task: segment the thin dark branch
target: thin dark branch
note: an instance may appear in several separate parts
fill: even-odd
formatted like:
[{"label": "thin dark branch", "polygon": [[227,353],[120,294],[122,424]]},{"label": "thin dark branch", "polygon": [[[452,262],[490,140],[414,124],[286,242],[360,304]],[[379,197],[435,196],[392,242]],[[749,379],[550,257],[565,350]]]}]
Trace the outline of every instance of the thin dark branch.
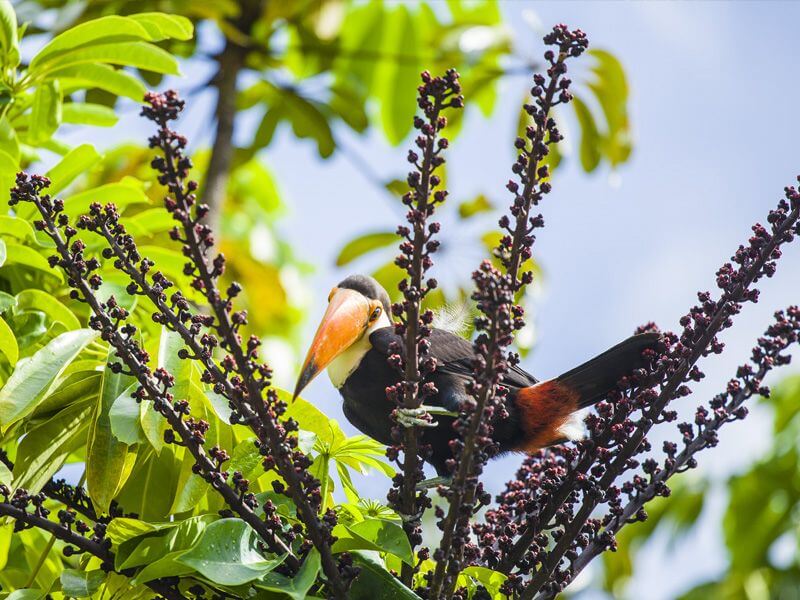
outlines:
[{"label": "thin dark branch", "polygon": [[[48,497],[55,501],[60,503],[89,519],[93,521],[98,521],[98,516],[90,499],[83,486],[72,486],[68,484],[62,479],[50,479],[42,488],[42,492]],[[4,450],[0,449],[0,461],[11,471],[13,471],[14,465]]]},{"label": "thin dark branch", "polygon": [[[52,534],[55,538],[66,543],[65,554],[88,553],[100,559],[103,563],[103,569],[114,571],[114,554],[109,550],[110,542],[102,537],[97,533],[90,539],[71,528],[72,521],[68,520],[69,524],[57,523],[47,518],[41,505],[36,506],[36,511],[30,514],[25,508],[29,502],[37,502],[32,498],[22,499],[18,492],[12,501],[0,502],[0,515],[12,518],[17,522],[19,528],[28,528],[35,527]],[[144,584],[168,600],[185,600],[185,596],[180,592],[176,586],[169,584],[162,579],[155,579]],[[60,515],[67,519],[68,515]]]}]

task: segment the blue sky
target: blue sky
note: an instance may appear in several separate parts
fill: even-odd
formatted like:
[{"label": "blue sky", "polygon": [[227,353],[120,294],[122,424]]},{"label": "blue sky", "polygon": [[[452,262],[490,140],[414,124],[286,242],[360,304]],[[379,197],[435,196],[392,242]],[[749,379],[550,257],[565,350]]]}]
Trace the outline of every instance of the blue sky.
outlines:
[{"label": "blue sky", "polygon": [[[622,59],[629,77],[635,149],[631,162],[612,175],[606,169],[587,177],[572,160],[558,172],[553,191],[541,206],[547,225],[538,236],[535,253],[545,272],[535,304],[536,347],[523,365],[540,378],[552,377],[625,337],[640,323],[652,320],[665,328],[676,328],[679,317],[693,304],[696,291],[713,288],[715,271],[748,236],[751,224],[765,217],[800,170],[796,140],[800,131],[797,108],[800,85],[797,71],[796,26],[800,19],[800,4],[788,2],[639,2],[507,2],[501,5],[522,56],[539,57],[541,33],[530,26],[537,21],[548,26],[559,21],[586,30],[594,47],[609,49]],[[403,212],[343,156],[321,162],[310,143],[297,143],[284,131],[262,156],[275,175],[291,209],[279,226],[301,257],[316,267],[309,295],[311,322],[321,315],[329,288],[346,274],[332,267],[337,250],[357,233],[396,226]],[[449,155],[448,181],[453,197],[464,199],[483,192],[505,204],[509,199],[503,188],[513,159],[512,143],[520,99],[529,83],[526,78],[512,77],[501,82],[499,103],[491,120],[472,113]],[[725,564],[717,518],[724,498],[713,492],[699,532],[668,550],[665,539],[653,539],[630,588],[631,597],[668,598],[695,582],[719,573]],[[708,378],[676,406],[685,415],[722,388],[770,320],[773,309],[800,302],[800,247],[788,249],[775,278],[763,283],[760,303],[746,308],[734,329],[723,335],[729,351],[703,365]],[[717,448],[700,456],[700,469],[720,481],[750,463],[768,444],[769,416],[756,408],[746,422],[728,426]],[[405,147],[391,148],[377,136],[361,139],[341,130],[337,134],[387,180],[403,172]],[[337,394],[322,376],[310,386],[306,396],[347,427]],[[184,122],[187,135],[208,132],[210,96],[202,95]],[[133,113],[112,131],[87,140],[103,146],[114,140],[135,138],[140,129]],[[497,492],[516,469],[520,456],[501,458],[490,470],[490,488]],[[438,273],[469,270],[481,256],[476,250],[474,263],[449,253],[435,267]],[[179,89],[192,88],[207,69],[198,63],[184,68],[191,78],[169,82]],[[386,481],[375,477],[364,480],[364,494],[382,498]],[[576,146],[575,127],[566,127],[568,142]],[[456,230],[445,231],[445,244],[460,234]],[[676,439],[674,429],[661,434]]]}]

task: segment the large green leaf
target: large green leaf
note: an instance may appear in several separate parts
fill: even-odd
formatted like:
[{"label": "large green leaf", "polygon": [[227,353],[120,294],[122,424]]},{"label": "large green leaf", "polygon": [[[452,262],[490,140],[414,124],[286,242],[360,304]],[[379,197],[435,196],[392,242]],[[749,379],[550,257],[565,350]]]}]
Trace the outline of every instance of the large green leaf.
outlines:
[{"label": "large green leaf", "polygon": [[20,292],[16,297],[16,308],[17,312],[28,310],[37,310],[43,312],[51,321],[63,323],[67,329],[71,330],[80,328],[80,323],[74,313],[52,295],[45,292],[39,289],[32,288]]},{"label": "large green leaf", "polygon": [[109,420],[112,433],[116,439],[125,444],[130,445],[148,442],[142,427],[140,417],[140,408],[132,394],[138,388],[138,383],[134,383],[121,392],[114,401],[109,411]]},{"label": "large green leaf", "polygon": [[[114,401],[133,383],[133,377],[113,372],[107,366],[103,373],[100,396],[93,415],[87,443],[86,472],[86,481],[90,497],[101,512],[106,513],[111,502],[122,488],[130,473],[136,457],[136,449],[131,447],[115,438],[112,431],[109,413]],[[109,361],[116,361],[116,355],[112,352],[108,356]]]},{"label": "large green leaf", "polygon": [[71,151],[57,163],[54,167],[47,172],[47,176],[51,182],[48,192],[52,195],[56,195],[66,188],[73,180],[83,173],[87,171],[98,163],[100,156],[91,144],[82,144]]},{"label": "large green leaf", "polygon": [[0,119],[0,150],[9,156],[16,163],[18,163],[20,156],[20,149],[18,137],[16,131],[5,116],[1,116]]},{"label": "large green leaf", "polygon": [[[174,377],[175,385],[170,391],[176,400],[189,399],[189,392],[191,384],[192,362],[188,360],[182,360],[178,357],[178,353],[184,346],[180,334],[171,331],[162,326],[158,356],[158,366],[165,369]],[[153,401],[148,399],[140,402],[140,417],[142,428],[148,441],[158,454],[164,447],[164,433],[168,426],[166,419],[153,408]]]},{"label": "large green leaf", "polygon": [[293,600],[305,600],[308,596],[308,592],[317,580],[317,576],[320,570],[321,562],[320,556],[317,550],[313,549],[305,559],[300,571],[291,579],[276,573],[268,573],[255,583],[255,587],[265,590],[277,592],[287,595]]},{"label": "large green leaf", "polygon": [[0,2],[0,65],[13,68],[19,64],[20,56],[18,45],[17,22],[15,12],[10,2]]},{"label": "large green leaf", "polygon": [[19,357],[19,350],[15,336],[13,332],[4,319],[0,318],[0,351],[7,359],[11,367],[14,367]]},{"label": "large green leaf", "polygon": [[61,573],[60,580],[62,593],[68,596],[79,598],[89,597],[98,590],[105,580],[107,575],[105,571],[99,569],[90,571],[85,571],[74,569],[66,569]]},{"label": "large green leaf", "polygon": [[130,205],[151,203],[144,191],[142,183],[135,179],[127,177],[119,182],[105,184],[71,195],[66,199],[64,212],[72,218],[88,212],[91,203],[96,202],[103,204],[113,202],[120,212]]},{"label": "large green leaf", "polygon": [[179,562],[192,568],[212,582],[224,585],[238,585],[251,582],[264,576],[283,562],[283,558],[267,560],[256,549],[257,543],[254,531],[242,519],[221,519],[206,528],[196,546],[178,559]]},{"label": "large green leaf", "polygon": [[13,471],[14,475],[14,487],[27,489],[30,493],[37,493],[42,487],[61,467],[72,452],[85,444],[85,439],[92,407],[87,403],[77,403],[67,407],[27,433],[19,445]]},{"label": "large green leaf", "polygon": [[389,19],[392,24],[389,34],[385,36],[383,51],[389,55],[408,56],[408,60],[387,61],[381,65],[379,96],[381,103],[381,124],[388,140],[392,145],[401,143],[412,128],[412,120],[416,110],[416,89],[419,84],[419,74],[421,70],[419,63],[413,59],[414,55],[413,51],[409,54],[409,49],[415,49],[419,46],[418,31],[409,6],[401,4],[395,7]]},{"label": "large green leaf", "polygon": [[109,43],[79,47],[65,52],[51,58],[45,63],[37,64],[36,75],[42,77],[54,71],[78,65],[104,63],[133,67],[143,70],[165,74],[176,75],[180,74],[177,60],[168,52],[147,42],[127,42]]},{"label": "large green leaf", "polygon": [[79,24],[54,37],[31,61],[30,70],[34,73],[59,60],[64,54],[107,44],[111,42],[120,44],[137,40],[152,41],[159,41],[170,38],[186,40],[191,38],[193,28],[190,21],[184,17],[168,15],[160,13],[142,13],[128,17],[110,15]]},{"label": "large green leaf", "polygon": [[184,520],[171,523],[172,527],[164,527],[155,532],[132,538],[120,544],[117,549],[115,559],[115,568],[120,571],[152,563],[174,552],[185,552],[194,546],[200,539],[205,529],[220,518],[215,514],[206,514]]},{"label": "large green leaf", "polygon": [[136,513],[142,519],[150,521],[158,521],[168,518],[175,494],[181,464],[179,459],[173,451],[173,447],[166,448],[158,455],[147,445],[139,448],[136,463],[127,481],[117,496],[117,502],[129,512]]},{"label": "large green leaf", "polygon": [[192,38],[194,28],[192,22],[184,16],[153,12],[133,14],[128,17],[131,20],[144,27],[148,32],[150,41],[158,41],[168,39],[175,39],[185,41]]},{"label": "large green leaf", "polygon": [[336,259],[336,266],[343,266],[348,264],[354,260],[376,249],[385,247],[399,243],[399,238],[394,232],[375,232],[362,235],[348,242],[340,251]]},{"label": "large green leaf", "polygon": [[49,139],[58,128],[62,120],[62,97],[58,81],[49,81],[38,86],[34,94],[27,139],[30,144],[39,145]]},{"label": "large green leaf", "polygon": [[348,526],[337,525],[334,535],[339,538],[332,548],[335,553],[357,549],[371,550],[393,554],[410,565],[414,566],[414,555],[406,535],[401,526],[393,522],[376,519],[369,519]]},{"label": "large green leaf", "polygon": [[601,138],[594,118],[588,106],[577,95],[573,99],[573,105],[577,119],[581,128],[581,137],[579,155],[583,169],[587,172],[592,172],[599,164],[601,158],[600,149]]},{"label": "large green leaf", "polygon": [[113,109],[99,104],[75,102],[71,102],[63,105],[62,110],[62,122],[67,123],[89,125],[107,127],[112,126],[117,123],[118,119]]},{"label": "large green leaf", "polygon": [[376,591],[380,590],[380,600],[418,600],[418,596],[411,590],[405,586],[387,570],[383,563],[368,552],[354,551],[352,555],[355,563],[359,568],[359,573],[349,589],[348,596],[349,600],[374,600],[376,596]]},{"label": "large green leaf", "polygon": [[72,360],[79,354],[82,349],[96,337],[97,332],[86,329],[81,329],[61,334],[32,356],[19,361],[12,375],[0,391],[0,425],[6,428],[12,423],[30,413],[43,398],[48,394],[57,378]]},{"label": "large green leaf", "polygon": [[[2,144],[2,149],[0,149],[0,192],[3,198],[7,196],[9,191],[15,184],[16,173],[19,169],[18,159],[14,158],[8,151],[4,144],[5,140],[2,139],[3,129],[3,120],[0,118],[0,144]],[[4,211],[6,206],[2,206]]]},{"label": "large green leaf", "polygon": [[147,88],[135,77],[125,71],[100,63],[96,64],[83,64],[76,66],[63,68],[50,73],[49,79],[59,79],[64,87],[91,88],[97,88],[118,96],[126,97],[141,103]]},{"label": "large green leaf", "polygon": [[10,240],[5,240],[5,249],[6,253],[4,266],[16,265],[20,265],[40,272],[46,275],[51,276],[63,281],[63,275],[61,271],[52,269],[44,256],[29,246],[19,244]]}]

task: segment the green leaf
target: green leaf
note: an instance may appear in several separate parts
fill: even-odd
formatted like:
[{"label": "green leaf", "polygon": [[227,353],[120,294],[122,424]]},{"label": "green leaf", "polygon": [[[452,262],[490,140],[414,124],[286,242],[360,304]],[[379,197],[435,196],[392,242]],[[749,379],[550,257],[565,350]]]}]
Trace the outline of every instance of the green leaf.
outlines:
[{"label": "green leaf", "polygon": [[[103,513],[107,513],[111,502],[121,490],[131,471],[136,455],[136,450],[115,438],[112,432],[109,412],[115,400],[132,385],[133,377],[113,372],[108,366],[104,371],[101,384],[100,399],[95,408],[87,443],[86,470],[86,481],[89,494],[95,505]],[[108,361],[117,361],[116,353],[109,352]]]},{"label": "green leaf", "polygon": [[5,484],[3,485],[9,486],[12,484],[13,478],[12,472],[9,469],[3,462],[0,462],[0,484]]},{"label": "green leaf", "polygon": [[51,276],[63,281],[63,275],[61,271],[51,268],[46,258],[31,247],[23,245],[7,240],[5,244],[5,257],[4,266],[19,265],[39,271],[46,275]]},{"label": "green leaf", "polygon": [[[9,190],[15,185],[15,180],[16,174],[19,170],[19,165],[18,160],[12,157],[9,153],[4,150],[0,150],[0,191],[7,199]],[[0,119],[0,143],[5,142],[2,138],[2,119]]]},{"label": "green leaf", "polygon": [[573,100],[573,105],[577,119],[581,128],[581,134],[580,149],[579,153],[582,167],[587,172],[591,172],[595,170],[599,164],[601,158],[600,149],[600,135],[594,117],[586,104],[576,95]]},{"label": "green leaf", "polygon": [[463,202],[458,207],[459,216],[463,219],[469,218],[477,214],[490,211],[494,209],[494,207],[490,200],[483,194],[480,194],[471,200]]},{"label": "green leaf", "polygon": [[284,558],[266,560],[256,549],[257,543],[255,534],[248,524],[237,518],[218,520],[207,527],[196,545],[177,560],[182,564],[189,566],[214,583],[225,585],[239,585],[251,582],[264,576],[282,563]]},{"label": "green leaf", "polygon": [[56,70],[49,75],[48,79],[59,79],[64,87],[72,86],[79,88],[93,88],[100,89],[115,95],[129,98],[138,102],[142,102],[147,89],[137,78],[126,72],[101,63],[96,64],[85,64]]},{"label": "green leaf", "polygon": [[56,195],[66,188],[70,183],[83,173],[89,170],[97,164],[101,157],[91,144],[82,144],[71,151],[57,163],[54,167],[47,172],[47,176],[51,182],[48,192],[52,195]]},{"label": "green leaf", "polygon": [[5,243],[0,237],[0,267],[2,267],[5,263],[7,259],[7,248]]},{"label": "green leaf", "polygon": [[90,571],[83,571],[75,569],[65,569],[61,574],[60,578],[62,593],[68,596],[79,598],[89,597],[97,591],[106,579],[107,573],[99,569]]},{"label": "green leaf", "polygon": [[14,367],[19,357],[19,351],[15,335],[6,322],[6,321],[0,318],[0,351],[7,359],[11,367]]},{"label": "green leaf", "polygon": [[0,51],[0,64],[10,67],[16,67],[19,62],[19,57],[16,14],[11,2],[0,2]]},{"label": "green leaf", "polygon": [[117,123],[118,119],[114,110],[108,107],[98,104],[74,102],[63,104],[62,111],[62,122],[67,123],[80,124],[107,127],[112,126]]},{"label": "green leaf", "polygon": [[138,514],[140,518],[150,521],[162,520],[168,517],[176,490],[181,464],[180,460],[170,448],[157,454],[147,445],[138,449],[138,457],[130,476],[117,497],[117,502],[128,511]]},{"label": "green leaf", "polygon": [[115,569],[120,570],[125,570],[155,562],[173,552],[184,552],[190,549],[198,542],[207,526],[219,519],[218,515],[206,514],[180,521],[172,522],[173,527],[164,527],[155,532],[129,539],[118,546],[115,558]]},{"label": "green leaf", "polygon": [[[29,222],[18,217],[7,215],[0,215],[0,236],[10,236],[22,241],[27,241],[35,243],[36,239],[34,231]],[[0,261],[0,266],[2,265],[2,261]]]},{"label": "green leaf", "polygon": [[380,590],[380,600],[419,600],[418,596],[411,590],[405,586],[387,570],[383,563],[367,552],[355,551],[351,553],[355,563],[360,569],[359,574],[353,582],[349,591],[348,598],[352,600],[374,600],[376,596],[376,590]]},{"label": "green leaf", "polygon": [[178,62],[169,52],[146,42],[129,42],[110,43],[79,47],[50,58],[46,63],[36,65],[35,76],[43,77],[47,75],[51,76],[52,72],[76,65],[104,63],[133,67],[143,70],[172,75],[180,75]]},{"label": "green leaf", "polygon": [[[184,348],[184,344],[179,334],[162,327],[159,345],[158,360],[158,366],[165,369],[174,377],[175,385],[170,391],[176,400],[189,399],[190,379],[192,371],[192,362],[188,360],[183,360],[178,357],[178,351]],[[140,416],[141,424],[147,439],[156,452],[160,453],[165,444],[164,437],[168,424],[165,418],[153,408],[153,401],[148,399],[140,402]]]},{"label": "green leaf", "polygon": [[286,114],[291,123],[295,135],[300,138],[312,138],[316,140],[320,157],[329,157],[333,152],[335,144],[330,126],[326,118],[317,106],[308,100],[296,94],[284,91],[282,92],[283,102],[282,106],[285,108]]},{"label": "green leaf", "polygon": [[[308,596],[308,592],[316,581],[320,569],[321,561],[320,556],[317,550],[313,549],[307,556],[300,570],[294,577],[290,579],[276,573],[268,573],[259,581],[255,582],[254,587],[265,590],[278,592],[287,595],[293,600],[305,600]],[[373,590],[373,600],[375,597]]]},{"label": "green leaf", "polygon": [[149,197],[145,194],[142,183],[133,178],[127,177],[121,181],[102,185],[70,195],[65,202],[65,214],[73,218],[88,212],[91,203],[96,202],[103,204],[112,201],[120,212],[130,205],[151,203]]},{"label": "green leaf", "polygon": [[[419,84],[420,65],[417,60],[388,61],[381,66],[380,86],[378,92],[381,103],[381,123],[388,141],[393,145],[400,144],[411,129],[416,108],[416,89]],[[409,7],[401,4],[387,17],[393,25],[385,37],[383,52],[389,55],[415,56],[413,52],[409,54],[408,50],[418,48],[420,44],[417,28]]]},{"label": "green leaf", "polygon": [[39,600],[46,596],[45,591],[38,589],[19,589],[10,593],[4,600]]},{"label": "green leaf", "polygon": [[[18,137],[14,128],[6,117],[0,117],[0,148],[4,154],[11,157],[15,165],[18,164],[20,157],[20,147]],[[3,169],[7,168],[4,164]]]},{"label": "green leaf", "polygon": [[131,40],[149,40],[150,36],[146,28],[126,17],[110,15],[82,23],[68,29],[56,36],[40,50],[32,60],[29,67],[31,72],[36,72],[41,69],[42,65],[52,61],[63,55],[68,51],[97,45],[101,42]]},{"label": "green leaf", "polygon": [[132,396],[133,392],[137,389],[139,383],[132,383],[129,387],[121,392],[114,401],[109,411],[109,418],[112,435],[123,444],[131,445],[148,442],[142,427],[140,420],[140,406]]},{"label": "green leaf", "polygon": [[50,81],[39,85],[34,93],[29,127],[27,137],[28,144],[39,145],[49,139],[58,128],[62,120],[62,95],[57,81]]},{"label": "green leaf", "polygon": [[139,40],[150,41],[159,41],[171,38],[182,40],[191,39],[193,27],[190,21],[184,17],[153,12],[134,15],[128,17],[113,15],[106,16],[79,24],[70,28],[53,38],[32,60],[29,67],[31,72],[37,73],[68,55],[85,50],[116,44],[122,46],[129,44],[140,44]]},{"label": "green leaf", "polygon": [[30,413],[36,406],[50,391],[56,379],[85,346],[95,339],[97,332],[86,329],[81,329],[61,334],[32,356],[19,361],[12,375],[0,391],[0,425],[6,428],[12,423]]},{"label": "green leaf", "polygon": [[340,251],[336,259],[336,266],[343,266],[364,255],[376,249],[385,247],[399,243],[399,238],[394,232],[376,232],[362,235],[348,242]]},{"label": "green leaf", "polygon": [[111,540],[114,547],[117,547],[128,540],[167,528],[175,527],[176,523],[151,523],[136,518],[120,517],[116,517],[108,524],[107,531],[107,537]]},{"label": "green leaf", "polygon": [[72,452],[84,445],[92,407],[87,403],[77,403],[67,407],[27,433],[19,445],[13,471],[14,475],[14,487],[27,489],[30,493],[38,493],[42,487],[61,467]]},{"label": "green leaf", "polygon": [[150,36],[150,41],[158,41],[168,39],[175,39],[184,41],[192,39],[194,28],[192,22],[186,17],[179,15],[174,15],[156,12],[131,14],[128,18],[134,21],[145,28],[148,32]]},{"label": "green leaf", "polygon": [[[347,526],[336,526],[340,533],[335,535],[339,538],[333,547],[333,552],[339,552],[356,549],[372,550],[382,552],[387,552],[396,556],[409,565],[414,565],[414,555],[406,535],[401,526],[393,522],[376,519],[371,519]],[[342,530],[346,530],[349,536]]]},{"label": "green leaf", "polygon": [[16,297],[16,308],[18,312],[29,310],[35,310],[43,312],[53,322],[60,322],[69,330],[80,329],[81,325],[78,319],[73,312],[53,296],[39,289],[33,288],[21,291]]}]

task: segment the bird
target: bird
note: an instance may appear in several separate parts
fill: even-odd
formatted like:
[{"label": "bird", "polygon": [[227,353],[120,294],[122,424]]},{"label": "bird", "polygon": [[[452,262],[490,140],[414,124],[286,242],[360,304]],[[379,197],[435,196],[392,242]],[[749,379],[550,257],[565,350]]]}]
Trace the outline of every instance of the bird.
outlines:
[{"label": "bird", "polygon": [[[420,410],[398,408],[397,404],[387,398],[386,388],[400,381],[402,374],[388,362],[393,342],[402,343],[402,337],[394,331],[389,294],[373,277],[351,274],[332,289],[328,297],[328,305],[309,348],[296,383],[294,400],[324,368],[343,399],[343,412],[348,421],[361,432],[385,445],[393,445],[392,430],[399,423],[407,427],[422,425],[422,443],[430,445],[431,452],[426,458],[441,479],[449,478],[453,458],[450,441],[459,436],[453,425],[462,401],[468,397],[467,384],[470,380],[475,352],[469,341],[447,330],[433,327],[429,337],[429,355],[436,361],[436,368],[428,378],[437,390]],[[507,389],[505,417],[493,423],[493,439],[502,454],[510,452],[530,453],[582,436],[581,411],[606,398],[623,377],[646,365],[646,350],[655,348],[660,336],[655,333],[641,333],[630,337],[595,357],[553,379],[540,381],[518,366],[511,366],[501,382]],[[431,417],[423,418],[422,412],[428,412]]]}]

